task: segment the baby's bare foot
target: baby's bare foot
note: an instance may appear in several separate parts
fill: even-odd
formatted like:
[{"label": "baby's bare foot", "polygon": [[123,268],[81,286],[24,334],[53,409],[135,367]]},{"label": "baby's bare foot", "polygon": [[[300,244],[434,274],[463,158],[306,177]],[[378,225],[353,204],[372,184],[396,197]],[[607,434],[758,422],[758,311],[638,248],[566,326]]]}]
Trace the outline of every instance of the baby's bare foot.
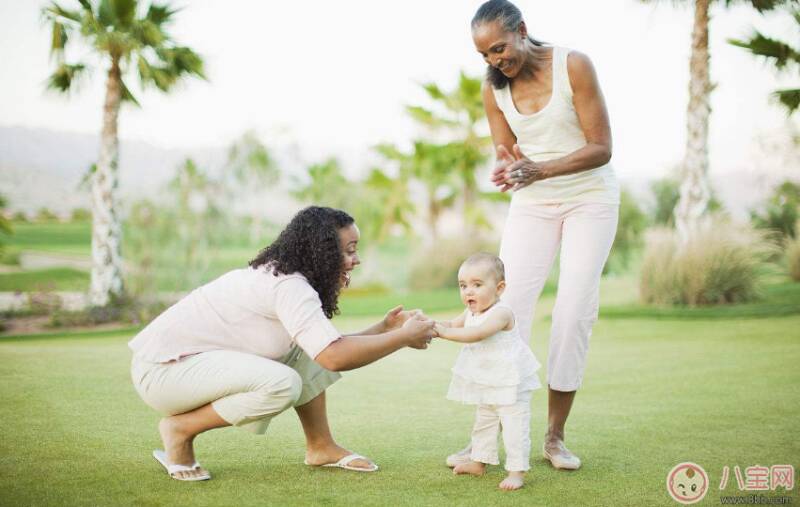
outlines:
[{"label": "baby's bare foot", "polygon": [[499,488],[507,491],[516,490],[522,488],[524,483],[524,472],[509,472],[509,475],[499,484]]},{"label": "baby's bare foot", "polygon": [[486,466],[484,463],[474,461],[470,461],[470,462],[458,465],[453,468],[453,473],[457,475],[463,474],[467,474],[475,476],[480,476],[484,474]]}]

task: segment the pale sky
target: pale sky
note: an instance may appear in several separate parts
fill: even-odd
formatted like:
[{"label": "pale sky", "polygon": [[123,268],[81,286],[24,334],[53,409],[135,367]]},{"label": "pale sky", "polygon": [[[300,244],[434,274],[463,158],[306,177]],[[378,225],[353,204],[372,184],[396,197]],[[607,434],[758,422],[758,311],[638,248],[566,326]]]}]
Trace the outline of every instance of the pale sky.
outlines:
[{"label": "pale sky", "polygon": [[[325,1],[256,1],[186,0],[171,32],[178,41],[198,51],[205,59],[209,82],[191,81],[169,96],[134,89],[143,108],[123,108],[119,132],[123,139],[142,140],[167,148],[224,146],[248,129],[256,129],[270,144],[270,136],[279,131],[310,153],[328,153],[348,159],[382,141],[405,143],[415,135],[414,125],[403,112],[403,105],[425,102],[419,83],[433,81],[448,88],[456,81],[459,70],[481,75],[485,67],[470,38],[469,22],[481,0]],[[636,0],[518,0],[531,34],[549,43],[581,50],[593,60],[607,101],[614,137],[614,164],[621,177],[658,177],[679,162],[684,150],[691,10],[668,2],[647,6]],[[786,15],[764,17],[743,6],[730,9],[713,7],[711,27],[712,79],[718,86],[712,94],[711,169],[716,172],[740,169],[752,163],[753,145],[759,136],[769,136],[787,127],[785,111],[768,101],[768,93],[780,84],[798,84],[787,78],[776,78],[768,65],[724,41],[731,37],[744,38],[753,27],[796,42],[797,32]],[[40,22],[40,9],[47,2],[0,0],[0,125],[38,127],[86,133],[99,133],[105,69],[98,68],[70,100],[44,92],[44,82],[51,67],[48,60],[49,29]]]}]

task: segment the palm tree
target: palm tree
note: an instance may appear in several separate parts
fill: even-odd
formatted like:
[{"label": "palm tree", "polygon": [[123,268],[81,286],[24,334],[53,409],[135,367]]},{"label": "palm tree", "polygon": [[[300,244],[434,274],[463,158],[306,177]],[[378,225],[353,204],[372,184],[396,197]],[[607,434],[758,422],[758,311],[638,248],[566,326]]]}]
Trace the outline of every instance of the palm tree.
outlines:
[{"label": "palm tree", "polygon": [[478,204],[479,193],[475,172],[488,158],[487,148],[491,145],[490,137],[478,135],[476,128],[478,124],[485,116],[481,93],[482,79],[468,76],[462,71],[459,75],[459,80],[455,88],[449,91],[442,90],[437,84],[430,82],[422,85],[432,103],[432,107],[407,106],[406,110],[415,120],[428,128],[434,138],[443,137],[446,142],[451,171],[455,172],[460,183],[461,202],[465,219],[465,228],[469,231],[476,226],[488,226],[488,222]]},{"label": "palm tree", "polygon": [[146,9],[136,0],[101,0],[97,3],[86,0],[79,0],[79,8],[68,9],[55,2],[43,9],[43,17],[52,24],[51,54],[57,66],[48,81],[48,88],[66,93],[88,68],[84,63],[66,63],[64,50],[74,37],[80,39],[107,65],[106,86],[100,147],[96,170],[91,176],[92,222],[92,268],[89,298],[92,305],[103,306],[124,294],[121,252],[121,228],[117,205],[118,169],[118,119],[121,102],[125,101],[139,105],[123,78],[135,66],[142,88],[152,85],[164,92],[168,91],[184,76],[196,76],[205,79],[202,59],[190,48],[177,45],[168,33],[167,28],[177,10],[166,5],[150,4]]},{"label": "palm tree", "polygon": [[225,177],[233,199],[241,199],[241,196],[250,194],[258,197],[256,209],[251,209],[250,241],[255,244],[262,241],[263,203],[263,191],[273,185],[277,184],[280,179],[281,173],[275,160],[270,154],[268,149],[258,138],[255,132],[248,131],[239,140],[232,144],[228,151],[228,156],[225,167]]},{"label": "palm tree", "polygon": [[389,144],[377,145],[376,150],[386,158],[398,164],[400,178],[412,179],[422,184],[425,189],[425,220],[429,229],[428,240],[434,243],[439,239],[439,231],[438,226],[440,218],[443,212],[454,205],[458,194],[458,174],[452,170],[456,167],[459,154],[458,148],[447,144],[443,145],[421,140],[416,140],[413,145],[413,149],[408,153],[403,152],[393,145]]},{"label": "palm tree", "polygon": [[[712,89],[709,74],[709,10],[712,0],[693,0],[694,11],[690,63],[689,100],[687,111],[687,134],[686,149],[682,166],[682,176],[679,201],[675,209],[675,224],[681,238],[686,239],[698,223],[707,209],[711,194],[707,176],[708,170],[708,131],[710,111],[710,93]],[[736,3],[748,3],[760,12],[771,9],[777,5],[797,0],[725,0],[726,6]],[[658,2],[660,0],[640,0],[646,3]],[[682,3],[675,0],[670,3]]]},{"label": "palm tree", "polygon": [[[793,47],[788,43],[768,37],[754,30],[754,34],[747,40],[728,39],[729,43],[749,50],[752,54],[767,58],[779,72],[792,68],[797,69],[800,65],[800,47]],[[776,90],[772,93],[787,110],[790,115],[800,108],[800,87],[787,89]],[[796,23],[800,28],[800,11],[796,6],[791,13]]]},{"label": "palm tree", "polygon": [[385,241],[393,227],[399,226],[407,233],[412,230],[411,221],[415,208],[410,199],[410,194],[408,188],[408,178],[406,174],[400,174],[394,178],[388,175],[382,170],[378,168],[373,168],[366,179],[360,185],[360,197],[355,204],[354,212],[366,236],[371,239],[373,244],[379,244]]},{"label": "palm tree", "polygon": [[290,193],[297,199],[319,205],[342,209],[347,207],[350,197],[350,184],[345,176],[337,159],[329,158],[321,163],[313,164],[306,169],[309,181],[304,184],[300,183],[293,186],[297,189]]}]

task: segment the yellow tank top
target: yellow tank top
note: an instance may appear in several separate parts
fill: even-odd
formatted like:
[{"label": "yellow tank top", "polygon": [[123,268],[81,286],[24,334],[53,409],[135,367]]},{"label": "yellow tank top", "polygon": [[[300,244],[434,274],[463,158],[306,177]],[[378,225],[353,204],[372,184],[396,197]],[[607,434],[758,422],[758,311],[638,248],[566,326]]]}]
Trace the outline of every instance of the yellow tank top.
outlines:
[{"label": "yellow tank top", "polygon": [[[553,47],[552,93],[548,104],[541,110],[533,114],[523,114],[518,111],[512,100],[510,85],[493,90],[496,101],[516,137],[522,153],[532,160],[538,162],[560,158],[581,148],[587,143],[572,102],[572,92],[567,69],[568,48]],[[619,204],[619,185],[610,163],[593,169],[538,181],[515,192],[512,201],[522,203],[553,204],[565,202],[593,202],[613,204]]]}]

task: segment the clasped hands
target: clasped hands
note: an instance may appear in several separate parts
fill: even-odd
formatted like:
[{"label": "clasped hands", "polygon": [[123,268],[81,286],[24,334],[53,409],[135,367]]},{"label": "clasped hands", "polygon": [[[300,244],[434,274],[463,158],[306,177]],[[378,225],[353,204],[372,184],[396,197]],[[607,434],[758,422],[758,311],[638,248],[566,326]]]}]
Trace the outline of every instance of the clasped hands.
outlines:
[{"label": "clasped hands", "polygon": [[542,164],[531,160],[522,153],[518,144],[514,144],[512,148],[513,154],[503,145],[498,145],[496,152],[496,165],[491,177],[491,181],[500,188],[501,193],[510,190],[515,191],[547,177],[545,170]]},{"label": "clasped hands", "polygon": [[410,310],[403,310],[403,306],[397,306],[388,312],[384,318],[383,323],[387,332],[401,327],[407,331],[409,339],[408,346],[417,349],[426,349],[431,340],[439,334],[435,331],[436,322],[425,315],[420,309]]}]

